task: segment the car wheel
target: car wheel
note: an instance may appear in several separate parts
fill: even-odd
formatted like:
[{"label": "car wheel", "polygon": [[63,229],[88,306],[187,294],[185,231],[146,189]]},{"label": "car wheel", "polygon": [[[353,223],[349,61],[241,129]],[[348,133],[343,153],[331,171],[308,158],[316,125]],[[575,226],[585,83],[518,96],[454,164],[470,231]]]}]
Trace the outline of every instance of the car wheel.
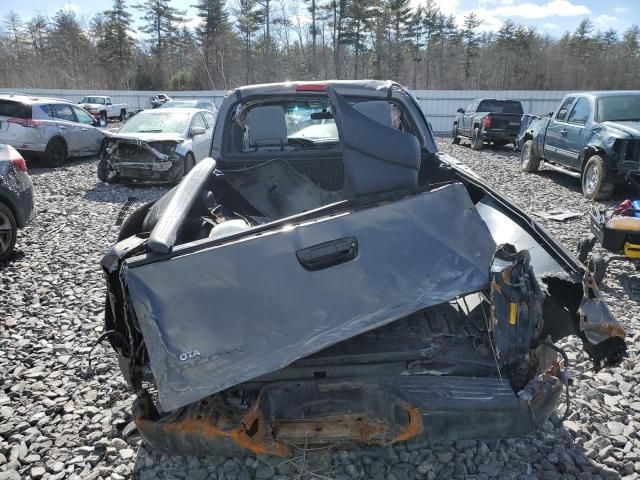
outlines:
[{"label": "car wheel", "polygon": [[123,108],[120,113],[120,114],[119,118],[120,122],[124,122],[126,119],[126,112]]},{"label": "car wheel", "polygon": [[191,152],[187,153],[184,160],[183,175],[184,176],[185,176],[195,167],[196,161],[195,163],[195,158]]},{"label": "car wheel", "polygon": [[604,159],[599,155],[592,155],[589,159],[582,173],[582,190],[585,197],[589,199],[598,200],[604,200],[610,198],[613,194],[615,188],[614,184],[606,181],[606,165]]},{"label": "car wheel", "polygon": [[460,144],[460,137],[458,136],[458,132],[457,125],[454,125],[452,131],[452,143],[456,145]]},{"label": "car wheel", "polygon": [[44,162],[47,166],[52,167],[57,167],[63,165],[66,159],[67,155],[67,151],[66,146],[63,140],[59,138],[54,138],[50,140],[45,149]]},{"label": "car wheel", "polygon": [[17,226],[15,218],[11,210],[4,204],[0,202],[0,261],[3,261],[10,257],[13,252],[17,236]]},{"label": "car wheel", "polygon": [[114,180],[108,175],[108,166],[107,162],[105,158],[101,158],[98,163],[97,170],[97,175],[100,181],[108,183],[110,183]]},{"label": "car wheel", "polygon": [[483,142],[480,130],[479,128],[475,128],[473,132],[472,140],[471,143],[472,149],[477,151],[482,150],[483,146]]},{"label": "car wheel", "polygon": [[539,168],[540,163],[541,159],[534,152],[532,139],[526,141],[522,148],[521,155],[521,170],[524,172],[531,173],[536,172]]}]

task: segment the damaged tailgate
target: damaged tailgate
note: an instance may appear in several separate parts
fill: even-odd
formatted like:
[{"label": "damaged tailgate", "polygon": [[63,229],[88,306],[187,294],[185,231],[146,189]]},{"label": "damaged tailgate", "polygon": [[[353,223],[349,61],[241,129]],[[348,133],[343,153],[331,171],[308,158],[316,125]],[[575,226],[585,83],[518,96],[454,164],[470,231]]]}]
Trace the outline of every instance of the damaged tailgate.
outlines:
[{"label": "damaged tailgate", "polygon": [[243,382],[280,369],[296,360],[336,343],[389,323],[424,308],[448,301],[457,296],[487,288],[489,284],[489,269],[495,249],[494,240],[462,184],[450,184],[439,189],[362,209],[351,210],[305,222],[247,235],[226,243],[203,241],[196,250],[181,246],[160,260],[141,256],[125,260],[122,275],[138,322],[144,337],[162,408],[171,410]]}]

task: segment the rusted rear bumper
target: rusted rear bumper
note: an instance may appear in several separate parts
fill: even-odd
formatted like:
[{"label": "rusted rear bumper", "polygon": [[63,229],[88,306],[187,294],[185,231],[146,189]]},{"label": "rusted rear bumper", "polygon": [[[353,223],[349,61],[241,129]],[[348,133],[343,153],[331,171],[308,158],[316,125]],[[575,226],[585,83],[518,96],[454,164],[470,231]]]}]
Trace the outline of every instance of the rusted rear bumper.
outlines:
[{"label": "rusted rear bumper", "polygon": [[250,409],[239,409],[223,404],[223,392],[162,416],[158,415],[149,397],[138,399],[134,405],[134,419],[143,437],[156,449],[180,455],[234,455],[242,452],[286,456],[291,453],[291,445],[334,445],[358,443],[386,445],[405,440],[449,441],[478,438],[488,439],[522,435],[534,429],[554,411],[562,391],[561,370],[555,362],[550,369],[534,378],[517,396],[506,379],[420,376],[358,378],[334,380],[311,380],[273,383],[264,387]]}]

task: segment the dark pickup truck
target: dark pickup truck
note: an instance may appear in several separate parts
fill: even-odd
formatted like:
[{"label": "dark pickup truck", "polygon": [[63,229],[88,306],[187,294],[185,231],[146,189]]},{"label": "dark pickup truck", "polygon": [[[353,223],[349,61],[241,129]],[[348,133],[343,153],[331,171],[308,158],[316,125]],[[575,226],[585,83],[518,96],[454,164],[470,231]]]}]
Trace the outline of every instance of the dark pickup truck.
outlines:
[{"label": "dark pickup truck", "polygon": [[549,116],[533,120],[524,134],[521,156],[522,171],[535,173],[543,160],[550,167],[581,179],[583,195],[588,198],[600,200],[612,197],[616,183],[624,183],[627,172],[640,171],[640,91],[609,91],[603,92],[572,93],[565,96],[557,110]]},{"label": "dark pickup truck", "polygon": [[459,108],[452,129],[453,144],[460,144],[460,137],[471,138],[471,145],[474,150],[481,150],[485,142],[491,142],[495,145],[500,146],[515,142],[519,132],[523,110],[521,103],[515,100],[487,99],[476,99],[465,109]]}]

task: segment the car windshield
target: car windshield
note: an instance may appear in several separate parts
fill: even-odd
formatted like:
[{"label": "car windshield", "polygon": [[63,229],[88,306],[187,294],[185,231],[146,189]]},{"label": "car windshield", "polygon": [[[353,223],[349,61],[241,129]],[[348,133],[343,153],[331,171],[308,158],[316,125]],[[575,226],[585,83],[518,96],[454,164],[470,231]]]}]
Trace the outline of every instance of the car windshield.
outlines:
[{"label": "car windshield", "polygon": [[640,94],[634,94],[632,95],[625,95],[605,96],[597,99],[597,122],[614,121],[640,121]]},{"label": "car windshield", "polygon": [[516,114],[523,114],[523,111],[521,103],[517,101],[501,100],[482,100],[475,111],[480,112],[497,113]]},{"label": "car windshield", "polygon": [[196,105],[197,101],[195,100],[170,100],[163,104],[160,108],[194,108]]},{"label": "car windshield", "polygon": [[190,117],[190,114],[186,112],[162,111],[154,110],[156,111],[142,112],[136,115],[129,120],[120,128],[119,133],[170,133],[185,134]]},{"label": "car windshield", "polygon": [[105,100],[104,98],[96,97],[86,97],[79,103],[99,104],[103,105],[105,104]]}]

